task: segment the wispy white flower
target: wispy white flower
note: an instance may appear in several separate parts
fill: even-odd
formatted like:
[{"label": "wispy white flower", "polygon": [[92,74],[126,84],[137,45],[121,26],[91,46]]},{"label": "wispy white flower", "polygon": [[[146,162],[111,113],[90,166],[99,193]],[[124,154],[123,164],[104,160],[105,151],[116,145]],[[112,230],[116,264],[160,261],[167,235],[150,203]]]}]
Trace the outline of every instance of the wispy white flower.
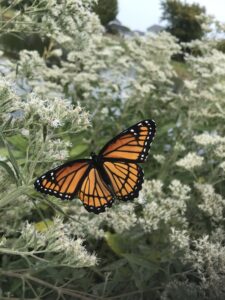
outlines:
[{"label": "wispy white flower", "polygon": [[220,136],[216,134],[202,133],[204,134],[197,135],[192,138],[195,140],[196,144],[197,143],[204,146],[211,145],[213,145],[223,142],[225,143],[225,138]]},{"label": "wispy white flower", "polygon": [[158,163],[163,164],[165,161],[165,156],[164,155],[156,154],[154,155],[153,156],[153,157]]},{"label": "wispy white flower", "polygon": [[21,134],[26,137],[28,137],[30,132],[29,131],[28,129],[24,128],[21,129]]},{"label": "wispy white flower", "polygon": [[172,247],[174,251],[182,249],[182,250],[189,251],[190,241],[190,237],[188,232],[186,229],[182,230],[179,230],[174,227],[171,227],[171,234],[170,232],[169,238],[172,244]]},{"label": "wispy white flower", "polygon": [[225,143],[220,144],[216,145],[216,146],[213,150],[214,153],[217,157],[222,158],[224,159],[225,157]]},{"label": "wispy white flower", "polygon": [[193,152],[189,153],[188,153],[185,157],[181,159],[176,162],[176,165],[190,171],[198,167],[202,166],[204,159],[204,158],[200,156]]},{"label": "wispy white flower", "polygon": [[174,181],[173,179],[168,188],[170,189],[172,197],[176,198],[180,200],[185,201],[189,199],[190,199],[190,195],[191,189],[190,187],[186,185],[181,183],[180,181],[175,179]]},{"label": "wispy white flower", "polygon": [[219,166],[225,173],[225,161],[223,161],[223,162],[219,164]]},{"label": "wispy white flower", "polygon": [[27,97],[26,101],[19,101],[15,102],[14,107],[18,109],[22,109],[24,113],[24,118],[31,119],[30,121],[34,122],[33,120],[37,119],[42,123],[49,126],[54,128],[61,127],[68,122],[76,127],[83,126],[87,126],[89,123],[88,115],[79,105],[74,107],[69,100],[56,98],[52,99],[45,98],[45,99],[39,97],[33,93]]},{"label": "wispy white flower", "polygon": [[223,219],[223,213],[225,206],[225,201],[220,194],[216,193],[212,185],[208,184],[195,184],[195,187],[200,191],[203,202],[197,206],[203,211],[209,216],[210,216],[211,220],[216,222],[224,220]]},{"label": "wispy white flower", "polygon": [[[97,257],[93,254],[89,254],[83,245],[83,240],[79,238],[75,239],[71,238],[65,231],[65,227],[61,219],[55,218],[45,231],[40,232],[36,230],[33,224],[26,223],[21,233],[21,244],[24,240],[26,246],[30,249],[29,251],[33,252],[38,251],[42,251],[48,253],[49,260],[54,256],[54,260],[53,264],[60,265],[67,265],[71,267],[83,267],[92,266],[97,263]],[[48,260],[46,256],[46,263],[48,263]],[[58,255],[56,256],[56,252]]]},{"label": "wispy white flower", "polygon": [[3,236],[2,238],[1,236],[0,243],[0,247],[4,247],[7,241],[5,236]]},{"label": "wispy white flower", "polygon": [[182,144],[178,142],[177,141],[174,147],[174,150],[180,152],[185,151],[186,148],[185,145]]},{"label": "wispy white flower", "polygon": [[162,190],[163,184],[159,181],[152,180],[154,181],[148,181],[144,184],[144,188],[141,194],[142,198],[147,199],[144,201],[138,202],[143,205],[143,217],[139,219],[139,221],[144,230],[150,232],[156,230],[160,228],[161,224],[171,224],[175,223],[186,227],[186,220],[185,216],[186,208],[187,207],[186,202],[189,198],[190,187],[183,185],[177,180],[173,180],[169,186],[169,193],[163,193]]}]

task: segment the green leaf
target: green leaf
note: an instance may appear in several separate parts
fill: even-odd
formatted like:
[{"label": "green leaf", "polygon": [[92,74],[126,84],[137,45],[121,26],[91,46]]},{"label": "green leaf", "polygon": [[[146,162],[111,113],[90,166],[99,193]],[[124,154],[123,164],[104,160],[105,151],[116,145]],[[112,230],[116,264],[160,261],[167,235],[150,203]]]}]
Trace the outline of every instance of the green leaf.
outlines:
[{"label": "green leaf", "polygon": [[133,265],[137,265],[141,267],[150,269],[155,272],[157,271],[159,267],[160,266],[153,262],[152,262],[149,260],[144,256],[139,255],[135,254],[127,254],[129,253],[123,255],[123,257],[127,259],[129,263]]},{"label": "green leaf", "polygon": [[10,136],[12,137],[7,137],[7,141],[11,144],[17,149],[18,149],[23,152],[25,152],[28,145],[28,142],[26,138],[21,135],[17,134],[19,135]]},{"label": "green leaf", "polygon": [[121,259],[116,260],[118,261],[113,261],[113,263],[107,265],[100,270],[104,271],[113,271],[117,270],[121,268],[125,265],[127,264],[127,260],[123,258]]},{"label": "green leaf", "polygon": [[2,134],[1,137],[6,148],[8,152],[9,160],[11,163],[17,176],[19,184],[20,182],[20,185],[23,180],[22,174],[21,173],[16,159],[15,156],[12,151],[8,142],[4,137]]},{"label": "green leaf", "polygon": [[7,149],[5,147],[1,147],[0,150],[0,156],[3,157],[7,157],[8,153]]},{"label": "green leaf", "polygon": [[26,194],[30,195],[29,194],[33,193],[34,188],[32,187],[34,186],[21,186],[13,190],[9,193],[8,193],[3,197],[0,200],[0,208],[2,208],[15,201],[15,198],[17,198],[22,195]]},{"label": "green leaf", "polygon": [[70,153],[70,157],[76,157],[80,155],[88,149],[88,145],[86,144],[80,144],[71,149]]},{"label": "green leaf", "polygon": [[53,223],[53,221],[48,219],[43,221],[37,222],[35,224],[35,229],[40,232],[43,232],[47,230],[49,226],[50,227]]},{"label": "green leaf", "polygon": [[16,182],[15,183],[17,182],[17,178],[16,178],[15,174],[11,168],[7,163],[8,162],[2,161],[0,161],[0,167],[3,167],[11,178],[14,179],[12,180]]},{"label": "green leaf", "polygon": [[109,247],[113,250],[116,254],[121,256],[122,255],[126,252],[126,244],[124,243],[124,239],[120,236],[116,234],[113,234],[109,232],[107,232],[105,236],[105,238]]}]

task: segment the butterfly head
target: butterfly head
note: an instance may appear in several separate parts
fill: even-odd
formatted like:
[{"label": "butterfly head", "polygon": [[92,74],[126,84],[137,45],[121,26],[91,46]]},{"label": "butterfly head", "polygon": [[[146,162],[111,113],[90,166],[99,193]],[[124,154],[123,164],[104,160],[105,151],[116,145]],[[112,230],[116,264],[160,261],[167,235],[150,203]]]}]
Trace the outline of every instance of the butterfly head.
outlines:
[{"label": "butterfly head", "polygon": [[98,156],[93,152],[91,152],[90,157],[92,160],[96,161]]}]

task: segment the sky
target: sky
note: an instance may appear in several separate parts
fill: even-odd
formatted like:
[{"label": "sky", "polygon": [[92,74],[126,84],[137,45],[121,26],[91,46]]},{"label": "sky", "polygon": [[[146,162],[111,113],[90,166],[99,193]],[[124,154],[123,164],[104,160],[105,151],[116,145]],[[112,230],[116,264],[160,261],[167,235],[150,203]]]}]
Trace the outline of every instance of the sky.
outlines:
[{"label": "sky", "polygon": [[[119,4],[119,13],[117,19],[122,22],[122,24],[128,27],[133,30],[139,30],[144,31],[150,26],[154,24],[160,24],[161,10],[160,4],[161,0],[118,0]],[[213,15],[220,21],[225,22],[225,0],[184,0],[188,3],[194,3],[192,2],[198,3],[202,6],[205,6],[207,14]]]}]

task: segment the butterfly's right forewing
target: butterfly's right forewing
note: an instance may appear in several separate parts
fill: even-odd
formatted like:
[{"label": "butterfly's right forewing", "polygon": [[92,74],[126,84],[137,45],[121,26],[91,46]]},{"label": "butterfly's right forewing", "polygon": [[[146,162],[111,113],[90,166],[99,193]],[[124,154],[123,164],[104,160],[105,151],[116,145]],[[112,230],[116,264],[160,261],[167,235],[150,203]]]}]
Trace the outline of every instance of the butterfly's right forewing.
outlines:
[{"label": "butterfly's right forewing", "polygon": [[156,130],[156,126],[154,120],[144,120],[127,129],[122,132],[107,143],[100,152],[100,155],[106,160],[117,161],[115,160],[123,161],[127,161],[139,163],[146,161],[150,147],[155,135]]}]

